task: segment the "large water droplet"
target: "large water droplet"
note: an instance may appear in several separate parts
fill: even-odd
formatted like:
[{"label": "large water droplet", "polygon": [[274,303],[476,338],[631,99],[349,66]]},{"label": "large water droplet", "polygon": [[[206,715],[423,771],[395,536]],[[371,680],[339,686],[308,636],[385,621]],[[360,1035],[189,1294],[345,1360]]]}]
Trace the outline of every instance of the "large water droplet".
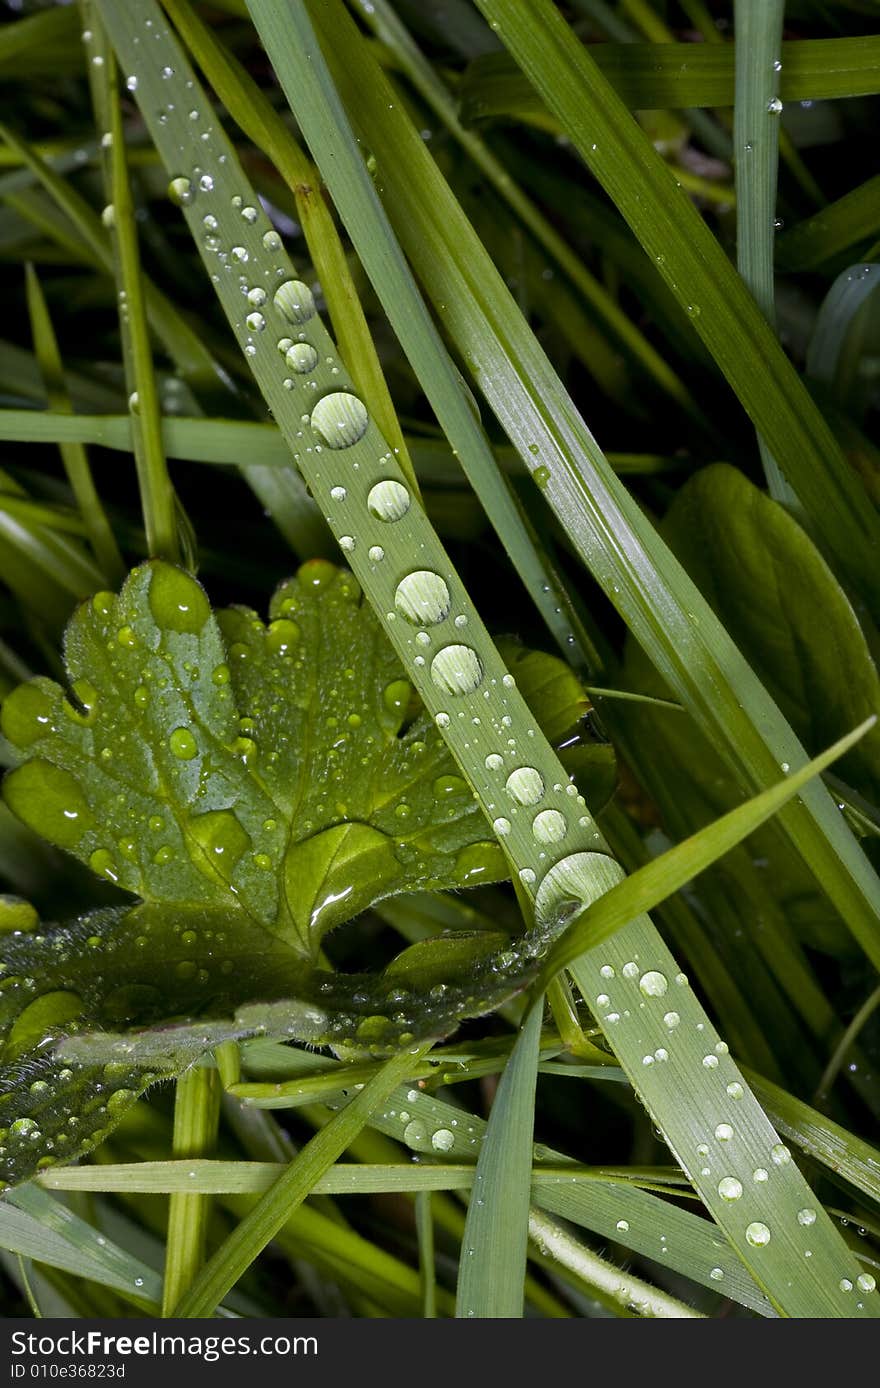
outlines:
[{"label": "large water droplet", "polygon": [[211,611],[207,597],[199,584],[183,571],[166,564],[154,566],[150,579],[149,594],[149,605],[153,616],[159,626],[178,633],[198,634],[210,617]]},{"label": "large water droplet", "polygon": [[196,741],[191,731],[184,727],[178,727],[173,730],[169,737],[169,747],[173,755],[180,760],[189,761],[196,757],[198,750]]},{"label": "large water droplet", "polygon": [[289,368],[299,374],[304,374],[313,370],[318,362],[318,354],[316,350],[310,343],[298,342],[290,346],[285,353],[285,361]]},{"label": "large water droplet", "polygon": [[534,767],[524,766],[514,770],[508,777],[506,783],[506,789],[513,799],[522,806],[530,806],[535,804],[542,798],[545,788],[543,779],[538,771]]},{"label": "large water droplet", "polygon": [[385,480],[374,485],[368,494],[367,503],[369,511],[375,518],[385,522],[394,522],[400,520],[409,510],[411,503],[411,497],[408,489],[396,480]]},{"label": "large water droplet", "polygon": [[647,997],[661,997],[666,994],[668,987],[668,981],[665,975],[657,971],[649,971],[641,976],[639,983],[640,991]]},{"label": "large water droplet", "polygon": [[185,206],[191,203],[195,196],[190,178],[180,176],[171,180],[168,186],[168,195],[170,200],[178,206]]},{"label": "large water droplet", "polygon": [[446,582],[437,574],[427,570],[419,570],[404,577],[398,585],[394,597],[395,605],[399,613],[412,623],[420,625],[432,625],[443,621],[449,613],[451,599]]},{"label": "large water droplet", "polygon": [[267,647],[273,654],[281,656],[289,656],[300,640],[301,634],[299,626],[291,620],[282,618],[271,622],[268,629],[266,640]]},{"label": "large water droplet", "polygon": [[14,744],[20,747],[28,747],[51,731],[55,700],[38,679],[17,686],[4,700],[0,717],[0,726],[4,735]]},{"label": "large water droplet", "polygon": [[4,783],[4,798],[14,813],[44,838],[71,851],[77,847],[84,833],[94,826],[94,818],[79,782],[67,771],[45,760],[38,758],[29,761],[9,772]]},{"label": "large water droplet", "polygon": [[547,844],[560,841],[565,836],[567,827],[565,818],[561,812],[555,809],[549,809],[539,813],[532,822],[532,832],[535,839],[540,843]]},{"label": "large water droplet", "polygon": [[749,1224],[746,1229],[746,1239],[749,1244],[754,1247],[762,1247],[768,1245],[771,1239],[771,1232],[767,1225],[760,1221],[756,1221]]},{"label": "large water droplet", "polygon": [[743,1189],[741,1182],[733,1176],[727,1176],[720,1180],[717,1187],[719,1196],[726,1201],[732,1202],[742,1197]]},{"label": "large water droplet", "polygon": [[251,845],[251,839],[233,812],[228,810],[210,812],[191,818],[187,826],[189,835],[201,848],[202,854],[192,854],[194,863],[203,874],[210,877],[219,877],[228,883],[236,865]]},{"label": "large water droplet", "polygon": [[348,392],[334,392],[320,399],[312,411],[310,420],[312,427],[320,436],[326,445],[333,449],[341,449],[354,445],[365,435],[369,422],[369,414],[362,401],[356,396]]},{"label": "large water droplet", "polygon": [[477,654],[469,647],[457,644],[448,646],[439,651],[432,661],[430,669],[431,676],[436,687],[445,693],[455,696],[462,696],[473,692],[479,685],[483,676],[483,666]]},{"label": "large water droplet", "polygon": [[298,280],[290,280],[280,286],[274,295],[274,306],[291,323],[300,324],[308,321],[316,313],[316,306],[312,292],[306,284]]},{"label": "large water droplet", "polygon": [[444,1128],[440,1128],[434,1132],[431,1138],[431,1144],[434,1149],[441,1152],[448,1152],[454,1147],[455,1141],[455,1137],[451,1130]]},{"label": "large water droplet", "polygon": [[[582,852],[568,855],[550,868],[541,881],[535,900],[536,923],[543,926],[559,926],[624,878],[625,874],[621,866],[605,854]],[[602,976],[608,978],[614,977],[614,969],[610,973],[602,971]]]}]

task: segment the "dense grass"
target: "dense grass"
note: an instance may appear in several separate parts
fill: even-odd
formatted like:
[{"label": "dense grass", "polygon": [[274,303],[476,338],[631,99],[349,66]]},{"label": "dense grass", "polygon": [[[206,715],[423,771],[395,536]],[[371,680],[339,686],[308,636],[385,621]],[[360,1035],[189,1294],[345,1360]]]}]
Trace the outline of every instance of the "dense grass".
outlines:
[{"label": "dense grass", "polygon": [[880,782],[877,545],[877,179],[871,176],[880,41],[868,4],[422,0],[83,0],[8,14],[1,30],[0,240],[8,315],[0,357],[1,750],[8,773],[0,816],[4,982],[0,1119],[9,1187],[0,1206],[7,1314],[338,1316],[878,1316],[879,1155],[868,1143],[877,1114]]}]

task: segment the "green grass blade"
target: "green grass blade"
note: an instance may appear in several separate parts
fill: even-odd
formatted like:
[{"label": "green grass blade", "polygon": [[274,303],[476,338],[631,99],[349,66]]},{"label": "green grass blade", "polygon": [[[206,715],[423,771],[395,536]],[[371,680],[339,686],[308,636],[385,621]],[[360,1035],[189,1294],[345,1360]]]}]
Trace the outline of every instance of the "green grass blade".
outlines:
[{"label": "green grass blade", "polygon": [[[162,1305],[163,1316],[168,1316],[194,1283],[203,1261],[210,1208],[210,1201],[192,1185],[192,1193],[181,1191],[172,1193],[169,1205]],[[175,1158],[186,1157],[198,1158],[210,1151],[216,1141],[220,1107],[220,1086],[218,1072],[206,1066],[195,1066],[178,1079],[176,1086],[172,1152]]]},{"label": "green grass blade", "polygon": [[[720,44],[610,43],[591,46],[591,53],[606,80],[629,109],[642,110],[693,107],[734,107],[735,65],[733,46]],[[880,85],[880,36],[868,35],[855,38],[789,41],[781,45],[780,97],[785,101],[819,100],[875,95]],[[494,53],[476,59],[466,74],[461,94],[463,119],[472,121],[502,115],[533,118],[546,116],[549,107],[506,54]]]},{"label": "green grass blade", "polygon": [[873,608],[878,602],[874,581],[875,557],[880,541],[880,519],[868,515],[861,486],[849,468],[829,428],[780,347],[758,308],[695,208],[586,51],[574,37],[551,0],[536,0],[527,10],[510,0],[478,0],[479,6],[558,117],[586,163],[609,194],[682,305],[788,478],[818,535]]},{"label": "green grass blade", "polygon": [[[124,572],[123,561],[93,479],[87,455],[82,443],[67,442],[60,445],[60,451],[71,488],[97,561],[109,586],[116,584]],[[61,356],[49,313],[39,280],[32,266],[27,266],[27,298],[36,355],[40,362],[46,386],[49,409],[69,416],[72,412],[72,406],[66,388]]]},{"label": "green grass blade", "polygon": [[786,272],[813,270],[880,233],[880,175],[875,175],[812,216],[782,232],[776,243],[776,265],[779,270]]},{"label": "green grass blade", "polygon": [[[269,57],[273,60],[303,133],[321,169],[339,211],[406,354],[445,433],[465,469],[529,594],[561,648],[570,653],[572,629],[563,606],[558,577],[538,550],[505,482],[499,478],[492,454],[469,397],[429,315],[380,202],[325,65],[304,7],[283,16],[271,0],[251,0],[250,9]],[[593,662],[582,649],[579,662],[584,669]]]},{"label": "green grass blade", "polygon": [[266,1245],[279,1231],[299,1204],[308,1197],[317,1179],[343,1152],[368,1119],[373,1109],[384,1102],[388,1094],[407,1073],[423,1051],[403,1052],[385,1063],[381,1071],[322,1129],[306,1145],[271,1189],[241,1222],[210,1259],[187,1293],[173,1310],[176,1317],[196,1317],[210,1314]]},{"label": "green grass blade", "polygon": [[[773,261],[781,100],[778,95],[784,0],[738,0],[735,6],[736,80],[734,143],[736,154],[737,268],[770,326],[775,328],[775,302]],[[796,501],[768,447],[759,434],[759,448],[770,495],[782,503]]]},{"label": "green grass blade", "polygon": [[[744,790],[751,794],[776,780],[781,765],[803,765],[804,750],[708,606],[613,473],[482,247],[370,52],[335,0],[327,0],[312,11],[336,82],[365,139],[382,166],[385,201],[402,244],[435,307],[442,305],[445,323],[462,356],[476,364],[476,380],[586,564],[677,697],[689,709],[728,761]],[[815,784],[781,814],[781,823],[869,957],[880,967],[880,883],[824,789]]]},{"label": "green grass blade", "polygon": [[[518,1318],[522,1316],[528,1228],[535,1095],[544,997],[540,993],[532,1004],[498,1086],[480,1152],[467,1216],[457,1288],[456,1316],[460,1318]],[[432,1142],[438,1147],[438,1132]]]},{"label": "green grass blade", "polygon": [[419,1265],[422,1290],[422,1319],[431,1319],[436,1317],[436,1284],[434,1226],[430,1191],[418,1191],[415,1197],[415,1216],[419,1253]]}]

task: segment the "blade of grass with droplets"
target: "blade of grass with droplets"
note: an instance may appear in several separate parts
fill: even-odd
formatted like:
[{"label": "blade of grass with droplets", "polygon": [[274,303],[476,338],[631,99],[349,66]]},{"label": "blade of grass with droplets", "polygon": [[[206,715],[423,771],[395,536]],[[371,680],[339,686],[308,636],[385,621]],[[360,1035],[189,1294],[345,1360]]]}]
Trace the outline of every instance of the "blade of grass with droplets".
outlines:
[{"label": "blade of grass with droplets", "polygon": [[160,408],[147,321],[137,228],[129,180],[115,59],[91,0],[80,0],[90,58],[100,57],[101,62],[88,64],[94,110],[98,127],[110,133],[109,147],[102,146],[104,187],[107,198],[115,280],[119,305],[119,328],[131,420],[132,439],[149,555],[177,562],[180,552],[174,491],[168,473],[162,441]]},{"label": "blade of grass with droplets", "polygon": [[[625,105],[634,110],[677,109],[684,107],[733,107],[735,88],[735,59],[732,45],[680,43],[623,43],[592,44],[591,51],[600,70]],[[822,100],[875,95],[880,87],[880,36],[867,35],[853,38],[788,41],[781,45],[780,95],[783,101]],[[533,118],[547,117],[549,107],[507,54],[495,53],[478,58],[466,72],[461,90],[462,118],[465,122],[506,115]]]},{"label": "blade of grass with droplets", "polygon": [[[581,669],[592,668],[595,659],[556,572],[536,545],[529,527],[505,481],[499,477],[491,451],[466,389],[432,322],[387,221],[353,136],[346,138],[345,119],[317,49],[310,63],[299,62],[300,45],[288,45],[285,24],[272,4],[251,7],[271,57],[275,50],[286,53],[291,95],[296,95],[298,122],[318,162],[349,233],[378,291],[389,319],[450,442],[464,466],[517,571],[558,645],[569,657],[576,656]],[[288,19],[296,25],[310,25],[305,11],[296,10]]]},{"label": "blade of grass with droplets", "polygon": [[[780,766],[802,765],[806,757],[798,740],[711,610],[624,488],[617,483],[604,457],[471,228],[380,68],[337,0],[326,0],[311,11],[338,87],[381,166],[385,201],[401,243],[462,356],[472,364],[475,379],[585,562],[676,695],[707,731],[748,793],[775,781]],[[867,954],[880,967],[880,883],[826,791],[816,783],[779,820]]]},{"label": "blade of grass with droplets", "polygon": [[308,1197],[318,1177],[334,1163],[369,1118],[374,1108],[381,1105],[427,1047],[422,1047],[396,1056],[386,1062],[379,1073],[360,1090],[340,1112],[306,1144],[282,1176],[215,1252],[174,1310],[175,1317],[186,1318],[210,1315],[254,1260],[288,1220],[292,1212]]},{"label": "blade of grass with droplets", "polygon": [[[124,570],[122,558],[95,485],[84,446],[76,441],[60,444],[60,451],[70,485],[97,561],[109,587],[119,582]],[[61,356],[46,302],[36,273],[30,264],[27,268],[27,300],[36,354],[42,369],[49,409],[71,416],[72,408],[66,387]]]},{"label": "blade of grass with droplets", "polygon": [[[163,97],[160,68],[167,63],[184,79],[194,81],[183,54],[151,0],[132,0],[124,22],[109,0],[101,0],[101,11],[126,71],[138,79],[138,97],[155,141],[175,179],[184,214],[216,282],[218,293],[260,387],[354,570],[414,683],[503,843],[526,895],[534,900],[540,928],[552,932],[571,893],[588,901],[610,865],[594,822],[539,732],[426,517],[405,488],[402,475],[334,352],[306,287],[298,282],[265,215],[242,216],[250,191],[233,151],[196,86],[190,90],[194,121]],[[675,1135],[682,1124],[679,1098],[642,1063],[642,1046],[662,1047],[670,1031],[655,1000],[637,1025],[608,1026],[609,1037],[662,1128]],[[854,1262],[833,1230],[837,1246],[793,1285],[774,1277],[773,1295],[790,1315],[811,1312],[847,1315],[852,1308],[834,1284]],[[600,968],[620,969],[637,954],[646,974],[678,971],[650,921],[625,927],[585,964],[601,986]],[[709,1132],[729,1124],[730,1097],[707,1070],[695,1076],[688,1061],[689,1123]],[[767,1158],[776,1138],[748,1089],[738,1103],[751,1139],[738,1156],[744,1164],[758,1152]],[[703,1180],[703,1195],[744,1261],[755,1261],[749,1229]],[[792,1224],[806,1188],[793,1165],[779,1174],[780,1199],[789,1205]],[[691,989],[681,984],[675,1001],[687,1027],[712,1028]],[[255,319],[244,311],[242,289],[261,282],[273,287],[272,299]],[[195,190],[190,175],[208,166],[212,172],[213,188]],[[154,31],[145,51],[131,42],[148,17]],[[211,1299],[200,1291],[186,1302],[189,1311]],[[669,1049],[671,1077],[679,1071],[678,1047]],[[205,244],[204,215],[212,219],[211,244]],[[411,584],[413,555],[422,566]],[[218,1286],[213,1269],[202,1286]],[[417,639],[416,628],[424,628],[428,641]]]},{"label": "blade of grass with droplets", "polygon": [[293,193],[303,232],[323,291],[341,355],[350,363],[355,386],[375,403],[375,415],[381,431],[395,450],[402,468],[410,483],[417,487],[402,434],[377,353],[349,271],[344,250],[320,188],[320,176],[260,88],[185,0],[167,0],[163,7],[234,121],[259,149],[265,152]]},{"label": "blade of grass with droplets", "polygon": [[365,22],[389,49],[415,88],[542,248],[561,268],[607,331],[657,385],[689,412],[699,417],[699,409],[677,375],[621,308],[615,299],[593,275],[532,201],[528,199],[484,141],[460,123],[455,101],[387,0],[376,0],[359,9]]},{"label": "blade of grass with droplets", "polygon": [[846,462],[830,430],[755,304],[699,213],[587,52],[577,41],[552,0],[535,0],[527,9],[510,0],[477,0],[479,7],[560,120],[579,153],[616,205],[671,289],[690,314],[694,326],[766,442],[800,500],[817,534],[871,608],[879,603],[874,577],[880,534],[880,517],[867,514],[863,489]]},{"label": "blade of grass with droplets", "polygon": [[[779,55],[782,35],[784,0],[735,0],[735,32],[736,86],[734,117],[737,227],[737,268],[771,328],[775,328],[775,300],[773,263],[777,189],[779,113],[782,103],[778,93],[782,63]],[[769,448],[759,434],[759,449],[770,496],[778,501],[796,505],[796,499]]]},{"label": "blade of grass with droplets", "polygon": [[776,268],[787,273],[811,270],[880,233],[880,175],[875,175],[812,216],[782,232],[776,243]]},{"label": "blade of grass with droplets", "polygon": [[[532,1003],[497,1089],[477,1163],[464,1233],[457,1287],[456,1317],[462,1318],[518,1318],[522,1317],[526,1266],[535,1096],[544,998],[542,992]],[[439,1128],[432,1136],[432,1147],[442,1152],[452,1131]]]}]

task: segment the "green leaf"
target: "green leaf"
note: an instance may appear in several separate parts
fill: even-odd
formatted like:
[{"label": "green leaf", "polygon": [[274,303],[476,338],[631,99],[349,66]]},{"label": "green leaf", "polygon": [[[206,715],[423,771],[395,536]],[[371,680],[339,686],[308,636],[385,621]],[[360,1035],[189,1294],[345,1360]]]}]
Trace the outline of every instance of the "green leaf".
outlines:
[{"label": "green leaf", "polygon": [[[383,1052],[453,1028],[461,1017],[490,1009],[524,984],[536,968],[533,953],[504,951],[504,934],[480,932],[427,940],[404,951],[382,976],[334,975],[316,966],[325,933],[386,896],[417,890],[459,887],[506,877],[506,860],[432,721],[425,714],[351,573],[314,560],[276,591],[267,626],[250,609],[236,608],[213,615],[205,592],[189,574],[157,561],[131,573],[118,597],[103,591],[77,610],[66,636],[70,694],[43,676],[16,687],[3,703],[0,726],[20,760],[3,783],[6,801],[21,820],[139,901],[48,930],[21,931],[15,905],[6,908],[10,931],[0,951],[7,973],[0,1008],[4,1042],[0,1113],[6,1115],[6,1175],[14,1182],[40,1162],[75,1156],[100,1140],[120,1112],[160,1073],[175,1073],[224,1040],[264,1031]],[[586,706],[583,692],[561,661],[520,651],[523,691],[547,706],[555,734],[564,735]]]},{"label": "green leaf", "polygon": [[[811,540],[783,508],[771,501],[737,469],[721,464],[704,469],[683,486],[664,521],[662,534],[761,679],[808,750],[815,753],[873,713],[880,712],[880,680],[863,633],[848,598]],[[839,774],[870,799],[880,799],[880,729],[874,729],[839,763]]]}]

